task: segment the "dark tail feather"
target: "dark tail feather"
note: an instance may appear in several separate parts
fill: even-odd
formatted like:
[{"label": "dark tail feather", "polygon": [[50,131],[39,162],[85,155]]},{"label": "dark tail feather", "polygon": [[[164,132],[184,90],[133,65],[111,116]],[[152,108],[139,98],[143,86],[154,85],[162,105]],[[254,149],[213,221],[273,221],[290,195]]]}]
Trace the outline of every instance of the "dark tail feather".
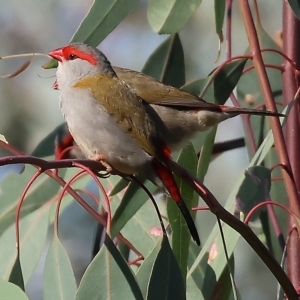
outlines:
[{"label": "dark tail feather", "polygon": [[177,200],[176,203],[187,224],[188,227],[191,235],[193,239],[199,247],[200,245],[200,240],[196,227],[189,210],[186,205],[184,201],[181,198],[178,202]]},{"label": "dark tail feather", "polygon": [[186,222],[192,237],[198,246],[200,245],[200,240],[196,227],[189,210],[181,197],[180,192],[173,176],[172,172],[166,167],[158,161],[155,158],[153,161],[153,165],[156,172],[158,176],[161,180],[180,210]]},{"label": "dark tail feather", "polygon": [[285,116],[285,115],[280,113],[267,110],[251,109],[235,107],[225,106],[223,105],[219,107],[223,110],[222,111],[233,115],[234,116],[235,116],[239,114],[244,114],[257,115],[276,116],[280,117],[281,116]]}]

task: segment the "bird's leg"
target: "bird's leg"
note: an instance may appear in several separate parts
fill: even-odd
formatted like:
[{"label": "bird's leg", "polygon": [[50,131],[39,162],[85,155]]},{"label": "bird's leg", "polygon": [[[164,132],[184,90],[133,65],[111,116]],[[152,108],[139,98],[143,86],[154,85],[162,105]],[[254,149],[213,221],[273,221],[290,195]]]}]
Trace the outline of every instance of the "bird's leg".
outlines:
[{"label": "bird's leg", "polygon": [[106,171],[109,173],[111,173],[113,169],[112,168],[108,163],[104,160],[103,155],[99,154],[97,155],[96,155],[91,159],[101,163],[104,168],[105,166]]}]

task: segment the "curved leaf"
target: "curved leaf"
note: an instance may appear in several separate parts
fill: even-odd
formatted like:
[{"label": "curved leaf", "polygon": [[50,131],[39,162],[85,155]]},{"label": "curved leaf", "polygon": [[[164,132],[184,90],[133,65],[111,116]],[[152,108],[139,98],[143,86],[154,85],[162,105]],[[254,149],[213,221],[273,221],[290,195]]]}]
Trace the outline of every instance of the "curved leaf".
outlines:
[{"label": "curved leaf", "polygon": [[[124,237],[128,239],[144,256],[148,256],[152,250],[158,238],[162,233],[156,212],[151,201],[143,190],[138,186],[134,186],[127,189],[122,200],[116,195],[111,202],[112,208],[113,209],[117,208],[112,221],[111,236],[114,237],[120,230]],[[145,184],[149,191],[153,194],[157,188],[151,182],[146,182]]]},{"label": "curved leaf", "polygon": [[221,105],[225,103],[236,86],[241,77],[244,68],[247,61],[247,59],[239,59],[241,60],[236,60],[229,63],[224,66],[216,76],[213,81],[214,95],[216,102],[217,103]]},{"label": "curved leaf", "polygon": [[[211,268],[215,275],[215,280],[218,281],[225,267],[227,267],[227,262],[224,253],[223,245],[220,237],[218,224],[216,224],[212,230],[209,236],[199,254],[193,263],[188,272],[188,277],[193,276],[195,272],[200,273],[197,269],[199,264],[205,257],[210,251],[213,244],[215,251],[215,256],[208,266]],[[269,132],[263,143],[261,145],[251,161],[248,166],[249,168],[253,166],[258,165],[263,161],[265,157],[268,153],[274,142],[272,131]],[[225,224],[222,224],[224,235],[226,238],[226,243],[228,255],[231,256],[240,237],[240,234],[235,231]],[[237,194],[239,188],[245,177],[244,173],[237,181],[228,198],[224,207],[229,211],[233,212],[235,207],[236,194]],[[199,287],[207,298],[212,292],[212,285],[210,280],[205,279],[205,285],[200,287]],[[291,107],[290,104],[282,113],[286,113]],[[281,124],[285,121],[285,117],[280,118]]]},{"label": "curved leaf", "polygon": [[157,300],[158,294],[160,299],[185,299],[185,287],[180,269],[168,241],[167,237],[164,235],[162,240],[161,247],[154,264],[149,282],[147,293],[147,300]]},{"label": "curved leaf", "polygon": [[300,4],[298,0],[288,0],[289,4],[293,11],[295,15],[298,19],[299,21],[300,19]]},{"label": "curved leaf", "polygon": [[71,40],[73,42],[83,42],[95,47],[111,32],[116,28],[119,23],[123,20],[138,3],[138,0],[94,0],[93,4],[77,30]]},{"label": "curved leaf", "polygon": [[22,300],[29,300],[25,293],[17,286],[9,282],[3,281],[5,280],[0,279],[0,299],[7,300],[11,300],[15,299]]},{"label": "curved leaf", "polygon": [[201,0],[149,0],[148,12],[147,13],[149,22],[151,26],[154,31],[160,34],[170,34],[175,33],[181,30],[186,24],[194,12],[201,3]]},{"label": "curved leaf", "polygon": [[268,200],[270,198],[269,194],[271,185],[271,172],[268,168],[261,166],[255,166],[248,168],[245,172],[245,177],[241,185],[237,194],[237,199],[239,208],[245,213],[243,214],[248,214],[251,209],[256,205],[261,202]]},{"label": "curved leaf", "polygon": [[[143,205],[148,199],[148,195],[143,191],[137,183],[133,181],[130,184],[124,195],[122,200],[113,217],[111,227],[111,235],[113,239],[121,230],[125,225],[132,217]],[[149,182],[144,182],[146,188],[152,193],[157,189],[154,185]]]},{"label": "curved leaf", "polygon": [[[82,42],[90,45],[95,47],[99,45],[109,33],[113,31],[117,26],[130,12],[138,3],[138,0],[94,0],[93,4],[77,30],[71,40],[71,42]],[[56,60],[52,59],[42,67],[46,69],[56,68],[58,64]]]},{"label": "curved leaf", "polygon": [[[15,222],[15,216],[17,204],[25,186],[29,181],[36,170],[33,166],[27,165],[24,172],[21,175],[13,173],[8,174],[1,182],[1,187],[0,194],[1,198],[0,205],[0,235],[11,225]],[[31,187],[28,192],[22,207],[21,212],[21,218],[38,209],[55,195],[59,189],[59,185],[51,178],[45,174],[41,174]]]},{"label": "curved leaf", "polygon": [[137,280],[141,290],[144,298],[146,297],[148,287],[150,278],[149,274],[151,274],[155,261],[161,248],[161,243],[162,243],[161,239],[159,239],[156,245],[147,257],[146,257],[136,273]]},{"label": "curved leaf", "polygon": [[225,65],[219,72],[212,81],[208,87],[207,86],[211,78],[211,75],[206,78],[196,80],[185,85],[180,88],[194,95],[198,96],[203,94],[204,99],[210,102],[214,102],[218,104],[223,105],[227,100],[239,81],[243,72],[244,67],[248,59],[239,59],[231,62]]},{"label": "curved leaf", "polygon": [[113,188],[110,193],[110,196],[113,196],[117,194],[126,188],[130,183],[131,182],[123,178],[121,178],[116,184]]},{"label": "curved leaf", "polygon": [[0,182],[8,175],[11,173],[20,174],[25,170],[25,165],[23,164],[14,164],[10,165],[6,165],[0,166]]},{"label": "curved leaf", "polygon": [[54,129],[38,144],[32,153],[32,156],[40,157],[44,157],[53,155],[54,154],[55,146],[55,140],[58,134],[65,128],[66,124],[67,123],[62,123]]},{"label": "curved leaf", "polygon": [[185,82],[185,74],[184,55],[182,45],[179,37],[176,33],[175,35],[168,37],[150,56],[146,62],[142,70],[142,73],[146,74],[166,84],[171,86],[178,87],[182,86]]},{"label": "curved leaf", "polygon": [[225,4],[226,6],[225,0],[215,0],[214,2],[215,18],[215,22],[216,32],[218,35],[221,42],[223,41],[223,35],[222,30],[224,21],[225,11]]},{"label": "curved leaf", "polygon": [[[48,214],[50,205],[46,205],[38,210],[33,212],[20,220],[20,256],[21,268],[23,275],[25,285],[32,274],[38,262],[43,251],[48,229]],[[13,224],[8,228],[0,238],[0,278],[7,279],[12,276],[20,276],[16,259],[17,256],[16,247],[15,225]],[[17,273],[12,274],[11,269]]]},{"label": "curved leaf", "polygon": [[53,300],[51,299],[63,300],[74,299],[76,292],[77,288],[74,275],[70,261],[68,256],[65,250],[56,235],[54,234],[52,242],[49,249],[45,260],[43,284],[43,295],[45,300]]},{"label": "curved leaf", "polygon": [[[187,264],[189,249],[191,238],[189,230],[183,216],[182,215],[174,201],[171,197],[168,197],[167,204],[167,209],[169,220],[172,230],[172,248],[182,273],[182,276],[185,283],[187,268]],[[188,170],[195,176],[197,172],[197,156],[193,147],[190,143],[187,147],[182,150],[179,157],[177,162]],[[191,207],[197,206],[198,200],[198,195],[194,191],[183,179],[176,176],[176,180],[182,196],[185,202],[187,207],[190,211],[193,217],[195,220],[195,212],[191,211]]]},{"label": "curved leaf", "polygon": [[127,299],[132,299],[143,300],[142,294],[135,277],[131,270],[109,237],[106,236],[104,244],[99,252],[88,267],[82,279],[76,295],[76,300],[97,299],[108,299],[112,300]]},{"label": "curved leaf", "polygon": [[13,267],[11,273],[9,277],[9,282],[13,283],[18,286],[24,291],[25,291],[24,281],[21,267],[20,260],[19,256],[17,256]]},{"label": "curved leaf", "polygon": [[[210,77],[205,77],[207,78],[203,78],[195,80],[191,82],[189,82],[182,86],[181,89],[193,95],[198,96],[202,94],[210,79]],[[207,89],[203,96],[203,98],[212,100],[214,96],[211,90]]]}]

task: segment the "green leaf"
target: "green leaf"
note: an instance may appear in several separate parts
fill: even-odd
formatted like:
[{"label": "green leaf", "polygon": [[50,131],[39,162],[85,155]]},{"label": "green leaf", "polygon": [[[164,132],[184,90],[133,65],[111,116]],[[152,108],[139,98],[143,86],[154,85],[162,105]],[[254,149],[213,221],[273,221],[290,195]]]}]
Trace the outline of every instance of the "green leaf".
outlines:
[{"label": "green leaf", "polygon": [[194,281],[193,278],[189,277],[187,281],[187,286],[186,299],[189,300],[195,300],[193,299],[201,300],[205,300],[201,291],[197,286]]},{"label": "green leaf", "polygon": [[[208,263],[209,254],[207,251],[206,255],[203,255],[200,262],[198,264],[194,270],[192,276],[188,276],[187,279],[187,283],[191,277],[194,282],[195,282],[198,289],[202,290],[205,276],[208,272],[213,272]],[[202,248],[191,242],[190,246],[188,260],[188,269],[189,269],[193,266],[194,262],[197,258]],[[211,284],[213,285],[216,283],[212,279]]]},{"label": "green leaf", "polygon": [[225,67],[221,69],[214,79],[214,85],[213,83],[215,102],[221,105],[225,103],[236,86],[241,77],[244,68],[247,61],[247,59],[241,59],[239,60],[233,61],[225,65]]},{"label": "green leaf", "polygon": [[[189,246],[191,241],[191,236],[187,225],[185,220],[177,206],[172,198],[168,196],[167,203],[167,209],[169,220],[172,230],[172,248],[182,273],[182,276],[185,284],[187,269],[187,263],[189,250]],[[192,174],[196,177],[197,169],[197,156],[193,147],[190,143],[189,145],[182,150],[178,159],[178,163],[184,167]],[[183,179],[176,176],[176,180],[182,196],[185,202],[187,207],[190,211],[195,220],[195,212],[191,212],[191,208],[197,205],[198,201],[198,196],[190,186]]]},{"label": "green leaf", "polygon": [[185,82],[185,74],[184,55],[182,45],[179,36],[176,34],[167,38],[150,56],[146,62],[142,70],[142,73],[146,74],[166,84],[171,86],[178,87],[182,86]]},{"label": "green leaf", "polygon": [[43,157],[50,156],[54,154],[55,146],[55,140],[58,134],[65,128],[66,124],[67,123],[63,123],[58,126],[45,137],[37,146],[32,153],[32,156],[39,157]]},{"label": "green leaf", "polygon": [[19,256],[17,256],[13,267],[11,273],[9,277],[9,282],[13,283],[18,286],[24,291],[25,291],[24,281],[21,267],[20,260]]},{"label": "green leaf", "polygon": [[72,38],[71,42],[83,42],[95,47],[111,32],[115,29],[120,22],[130,13],[133,8],[135,8],[139,1],[137,0],[112,0],[108,1],[104,0],[95,0],[88,13],[85,17],[77,30]]},{"label": "green leaf", "polygon": [[181,272],[175,257],[169,244],[167,237],[164,234],[161,245],[161,248],[158,254],[152,270],[147,293],[147,300],[157,300],[158,294],[160,299],[171,299],[169,300],[178,299],[185,299],[185,288]]},{"label": "green leaf", "polygon": [[0,279],[0,299],[3,300],[30,300],[22,290],[21,288],[9,282],[7,282],[2,279]]},{"label": "green leaf", "polygon": [[140,289],[137,283],[136,279],[131,270],[109,237],[106,236],[104,245],[88,267],[82,279],[76,295],[76,300],[97,299],[108,299],[112,300],[127,299],[137,299],[144,300]]},{"label": "green leaf", "polygon": [[271,172],[268,168],[261,166],[255,166],[248,168],[245,172],[245,177],[241,185],[237,194],[237,198],[241,203],[238,204],[246,216],[254,206],[260,203],[269,199],[269,195],[271,184]]},{"label": "green leaf", "polygon": [[25,165],[23,164],[11,164],[0,166],[0,182],[7,176],[12,173],[19,174],[23,173],[25,169]]},{"label": "green leaf", "polygon": [[[111,235],[113,239],[121,230],[125,225],[143,205],[148,199],[148,196],[134,180],[130,184],[124,195],[122,200],[113,217],[111,225]],[[149,182],[144,182],[146,187],[152,194],[156,188],[154,185]]]},{"label": "green leaf", "polygon": [[[152,250],[160,236],[163,234],[156,212],[151,201],[149,199],[141,208],[131,219],[124,227],[121,232],[125,238],[129,240],[139,250],[143,256],[147,256]],[[137,199],[133,201],[139,201]]]},{"label": "green leaf", "polygon": [[[230,278],[230,274],[228,266],[226,267],[225,267],[219,279],[214,288],[213,294],[211,299],[219,299],[228,300],[233,299],[232,292],[233,287]],[[233,272],[232,276],[234,276],[234,272],[235,264],[234,255],[232,255],[229,259],[228,263],[230,267],[231,272]]]},{"label": "green leaf", "polygon": [[[152,203],[144,191],[138,186],[129,190],[128,194],[123,196],[129,198],[125,201],[124,210],[124,214],[121,207],[118,218],[116,212],[121,203],[121,199],[119,194],[114,196],[111,201],[111,208],[115,219],[112,223],[116,222],[111,229],[112,236],[115,236],[120,230],[124,237],[128,239],[145,257],[151,252],[158,239],[157,233],[160,229],[160,224],[155,210]],[[109,176],[111,177],[101,181],[107,191],[111,191],[118,181],[119,176]],[[157,188],[152,183],[146,182],[145,185],[152,194]],[[127,209],[129,209],[129,215],[127,215]],[[139,202],[144,203],[141,207]],[[120,217],[120,220],[117,219]]]},{"label": "green leaf", "polygon": [[[99,45],[109,33],[111,33],[121,22],[137,5],[139,1],[137,0],[94,0],[93,4],[77,30],[71,40],[71,42],[82,42],[90,45],[95,47]],[[48,69],[57,67],[57,61],[53,59],[43,66],[43,68]]]},{"label": "green leaf", "polygon": [[197,172],[197,178],[202,181],[204,181],[205,176],[208,170],[212,155],[213,148],[216,135],[217,131],[217,126],[214,126],[209,132],[209,133],[206,137],[204,145],[202,149],[201,154],[199,158]]},{"label": "green leaf", "polygon": [[[18,202],[26,185],[29,181],[37,169],[27,164],[25,170],[21,175],[13,173],[8,174],[1,182],[1,189],[0,196],[1,194],[0,209],[0,235],[12,224],[15,222],[15,215]],[[37,180],[33,184],[29,190],[21,208],[21,218],[38,209],[53,197],[57,193],[59,186],[54,180],[45,174],[41,174]]]},{"label": "green leaf", "polygon": [[110,193],[110,196],[113,196],[117,194],[127,187],[129,184],[131,182],[123,178],[120,178],[120,179],[114,187]]},{"label": "green leaf", "polygon": [[[220,237],[218,224],[216,224],[212,230],[209,236],[200,252],[200,253],[194,261],[188,272],[188,277],[192,276],[193,278],[194,273],[199,275],[198,267],[202,260],[206,261],[205,256],[210,252],[212,245],[214,246],[217,256],[212,260],[208,266],[213,270],[214,274],[214,278],[218,281],[223,271],[227,264],[226,258],[224,252],[222,241]],[[268,153],[274,142],[274,139],[271,131],[270,130],[264,141],[259,148],[251,161],[248,166],[249,168],[255,165],[259,165],[263,161],[265,157]],[[240,237],[240,234],[235,231],[225,224],[222,224],[224,235],[226,238],[226,243],[228,255],[231,256],[233,252]],[[234,212],[236,199],[236,195],[245,177],[244,173],[237,181],[230,194],[227,200],[225,205],[225,209],[231,212]],[[206,297],[210,296],[212,292],[212,285],[211,280],[205,280],[205,286],[199,286],[196,279],[195,281],[196,283]],[[283,112],[286,113],[292,107],[289,104]],[[285,121],[285,117],[280,118],[281,124]]]},{"label": "green leaf", "polygon": [[144,261],[139,268],[136,274],[136,277],[141,290],[144,298],[146,297],[148,287],[150,278],[149,274],[151,274],[155,262],[157,258],[158,254],[161,249],[162,240],[160,239],[159,239],[156,244],[156,245],[150,253],[145,259]]},{"label": "green leaf", "polygon": [[201,0],[149,0],[148,12],[147,13],[149,23],[154,31],[160,34],[170,34],[178,32],[184,27],[194,12],[201,3]]},{"label": "green leaf", "polygon": [[224,21],[225,11],[225,0],[214,0],[215,19],[216,32],[218,35],[221,42],[223,41],[223,35],[222,30]]},{"label": "green leaf", "polygon": [[295,15],[298,19],[299,21],[300,19],[300,4],[298,0],[288,0],[289,4],[291,7]]},{"label": "green leaf", "polygon": [[215,77],[211,81],[211,75],[206,78],[196,80],[187,84],[182,87],[182,89],[192,94],[197,96],[202,95],[201,97],[210,102],[214,102],[218,104],[222,105],[226,102],[234,88],[235,88],[240,79],[245,65],[248,59],[239,59],[241,60],[236,60],[229,63],[224,66]]},{"label": "green leaf", "polygon": [[44,289],[43,290],[43,299],[47,300],[58,299],[56,300],[62,299],[60,300],[74,299],[76,292],[77,288],[75,279],[71,264],[68,256],[65,250],[59,240],[55,233],[52,242],[49,249],[45,260],[43,284]]},{"label": "green leaf", "polygon": [[[20,220],[20,255],[21,267],[25,285],[28,281],[34,270],[38,262],[43,251],[48,229],[48,217],[49,205],[45,205],[38,210],[33,212]],[[16,276],[20,277],[18,266],[16,260],[17,255],[16,248],[15,224],[12,224],[4,233],[0,238],[0,277],[6,279],[13,277],[16,283]],[[13,272],[10,270],[14,269]]]},{"label": "green leaf", "polygon": [[193,95],[198,96],[203,95],[203,98],[208,99],[210,98],[211,100],[213,97],[213,93],[211,93],[211,91],[206,90],[206,92],[203,94],[203,92],[207,85],[208,85],[210,78],[211,77],[205,77],[207,78],[198,79],[188,83],[181,87],[181,89]]}]

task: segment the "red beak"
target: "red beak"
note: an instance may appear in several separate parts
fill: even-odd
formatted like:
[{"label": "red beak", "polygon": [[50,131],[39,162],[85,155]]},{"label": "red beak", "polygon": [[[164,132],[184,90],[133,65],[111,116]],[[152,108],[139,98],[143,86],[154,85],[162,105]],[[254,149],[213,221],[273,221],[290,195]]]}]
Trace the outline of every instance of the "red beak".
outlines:
[{"label": "red beak", "polygon": [[63,48],[59,48],[54,50],[53,50],[48,53],[49,56],[55,59],[60,62],[62,62],[63,58]]}]

